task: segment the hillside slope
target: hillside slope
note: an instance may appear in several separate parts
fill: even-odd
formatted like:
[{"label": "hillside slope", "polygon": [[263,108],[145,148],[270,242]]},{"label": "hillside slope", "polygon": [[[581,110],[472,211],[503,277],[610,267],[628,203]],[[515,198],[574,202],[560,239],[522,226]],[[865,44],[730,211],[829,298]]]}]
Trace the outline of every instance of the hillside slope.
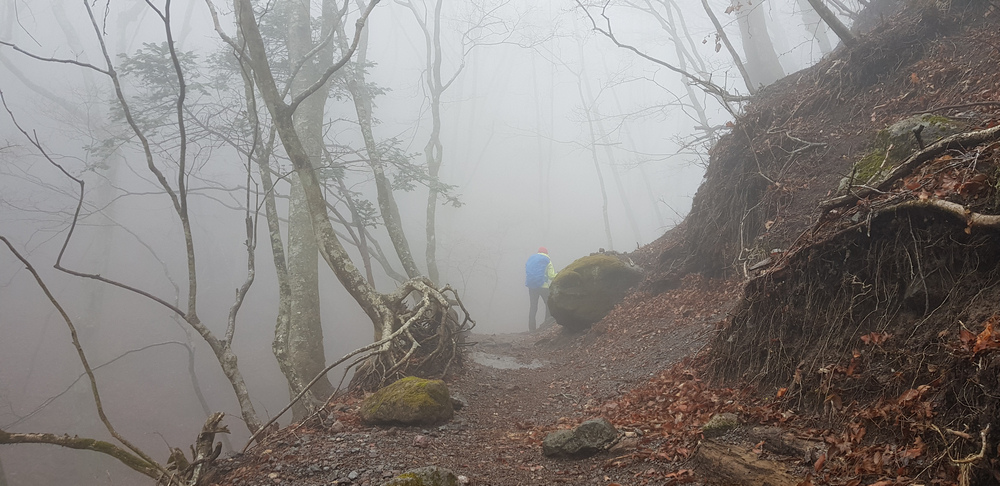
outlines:
[{"label": "hillside slope", "polygon": [[[438,428],[377,428],[360,425],[355,414],[358,397],[340,397],[308,421],[274,433],[242,455],[224,460],[214,484],[248,485],[377,484],[406,469],[432,464],[448,467],[477,485],[622,484],[995,484],[1000,481],[999,432],[1000,368],[1000,254],[998,208],[1000,89],[1000,13],[990,2],[954,0],[946,3],[916,2],[893,15],[867,20],[874,26],[853,49],[841,48],[815,66],[782,79],[756,96],[711,153],[709,169],[689,217],[679,227],[631,255],[649,272],[646,281],[605,319],[579,336],[552,329],[536,334],[473,337],[471,350],[482,358],[450,379],[449,385],[469,403],[453,421]],[[943,147],[929,140],[898,178],[880,184],[877,178],[838,193],[842,178],[857,180],[855,164],[869,154],[881,129],[924,111],[957,119],[964,134]],[[624,435],[615,449],[588,459],[571,461],[544,458],[539,443],[546,433],[598,416],[609,418]],[[721,412],[734,414],[739,426],[709,439],[702,427]]]}]

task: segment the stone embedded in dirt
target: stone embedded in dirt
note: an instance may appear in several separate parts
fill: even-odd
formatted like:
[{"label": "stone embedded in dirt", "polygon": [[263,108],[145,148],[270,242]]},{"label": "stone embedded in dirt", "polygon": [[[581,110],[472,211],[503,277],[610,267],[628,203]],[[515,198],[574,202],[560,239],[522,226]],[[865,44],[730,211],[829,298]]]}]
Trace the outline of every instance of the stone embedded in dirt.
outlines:
[{"label": "stone embedded in dirt", "polygon": [[333,434],[337,434],[342,432],[346,430],[345,424],[339,420],[335,420],[333,424],[329,428],[329,433]]},{"label": "stone embedded in dirt", "polygon": [[612,254],[601,253],[580,258],[559,272],[551,284],[549,297],[547,303],[550,312],[558,324],[569,329],[578,330],[586,329],[606,316],[617,303],[621,301],[629,289],[640,281],[642,276],[641,270],[625,258],[620,258]]},{"label": "stone embedded in dirt", "polygon": [[714,415],[709,421],[702,426],[702,433],[707,438],[718,437],[725,434],[739,425],[739,421],[737,415],[732,413],[720,413]]},{"label": "stone embedded in dirt", "polygon": [[446,384],[440,380],[430,380],[413,377],[405,377],[381,389],[363,401],[359,412],[362,420],[369,424],[397,424],[412,425],[435,424],[451,419],[454,413],[453,405]]},{"label": "stone embedded in dirt", "polygon": [[943,116],[926,113],[903,119],[878,132],[867,153],[856,162],[850,175],[841,180],[838,189],[838,193],[846,193],[849,187],[877,182],[886,174],[924,146],[929,145],[944,137],[962,132],[964,127],[957,121]]},{"label": "stone embedded in dirt", "polygon": [[436,466],[428,466],[407,471],[386,482],[381,486],[458,486],[460,483],[459,478],[450,470]]},{"label": "stone embedded in dirt", "polygon": [[590,456],[607,448],[618,438],[618,432],[612,424],[605,419],[601,418],[584,422],[574,429],[556,431],[547,435],[543,441],[543,455],[551,457],[561,457],[582,458]]},{"label": "stone embedded in dirt", "polygon": [[467,400],[460,395],[456,394],[452,394],[450,397],[452,404],[454,410],[457,411],[463,409],[467,404]]}]

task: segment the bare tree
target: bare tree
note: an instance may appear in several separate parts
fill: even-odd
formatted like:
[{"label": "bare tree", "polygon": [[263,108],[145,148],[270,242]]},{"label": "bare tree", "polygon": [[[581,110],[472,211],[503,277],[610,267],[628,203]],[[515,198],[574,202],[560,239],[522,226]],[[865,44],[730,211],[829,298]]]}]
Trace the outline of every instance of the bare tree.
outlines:
[{"label": "bare tree", "polygon": [[832,51],[833,47],[827,35],[828,27],[822,20],[816,10],[809,4],[808,0],[796,0],[805,28],[812,34],[818,45],[822,56]]},{"label": "bare tree", "polygon": [[[246,66],[253,74],[254,84],[270,115],[282,144],[302,182],[321,254],[340,282],[367,314],[372,322],[377,346],[373,355],[365,361],[355,378],[355,384],[367,388],[376,387],[402,373],[426,366],[438,365],[434,372],[445,373],[457,354],[457,335],[465,325],[471,323],[466,313],[464,322],[459,322],[451,307],[458,297],[446,287],[437,290],[426,278],[412,278],[392,294],[381,294],[372,287],[354,265],[333,229],[313,165],[293,122],[293,115],[303,101],[324,85],[332,75],[347,64],[361,43],[365,20],[379,1],[374,0],[365,7],[357,22],[356,31],[349,46],[342,50],[340,59],[328,67],[310,88],[285,101],[274,80],[269,59],[250,0],[234,0],[240,44],[236,44],[218,25],[219,34],[236,49],[247,53]],[[427,344],[420,359],[413,360],[422,340]],[[416,294],[416,306],[411,309],[406,305],[411,294]],[[371,112],[361,103],[358,119]],[[425,327],[427,334],[422,335],[413,327],[415,323]],[[374,145],[373,137],[366,135],[366,144]],[[372,145],[368,154],[378,153]],[[389,217],[383,210],[383,218],[388,222]],[[388,181],[383,181],[389,190]]]},{"label": "bare tree", "polygon": [[[276,332],[274,349],[289,361],[281,366],[286,374],[293,369],[295,376],[289,384],[316,376],[326,365],[320,309],[318,258],[319,253],[302,182],[293,173],[290,177],[291,187],[289,202],[287,272],[290,294],[288,322],[284,336]],[[295,96],[306,90],[318,80],[322,66],[331,64],[335,46],[327,39],[335,34],[334,27],[340,14],[331,0],[323,2],[323,18],[319,42],[312,39],[313,27],[310,2],[285,1],[288,10],[287,41],[288,64],[294,67],[289,84],[291,96]],[[293,122],[313,165],[319,168],[324,151],[323,142],[324,111],[330,88],[326,85],[307,97],[293,115]],[[303,406],[293,408],[293,420],[301,420],[319,404],[333,393],[333,387],[325,376],[313,387],[312,392],[319,400],[306,400]],[[291,399],[301,391],[300,386],[290,385],[289,394]]]},{"label": "bare tree", "polygon": [[757,89],[745,65],[736,51],[718,18],[706,0],[701,0],[703,8],[716,30],[717,39],[724,45],[731,56],[744,81],[747,90],[752,94],[756,93]]},{"label": "bare tree", "polygon": [[855,36],[850,30],[826,5],[822,0],[807,0],[820,17],[838,36],[845,46],[852,46],[856,44],[857,40]]},{"label": "bare tree", "polygon": [[768,31],[763,9],[765,4],[763,0],[752,3],[747,0],[733,0],[729,10],[736,13],[744,53],[746,70],[754,87],[769,85],[785,75],[774,48]]},{"label": "bare tree", "polygon": [[[492,5],[470,2],[466,4],[475,11],[475,18],[468,20],[467,26],[460,34],[459,46],[455,46],[457,59],[451,61],[456,64],[447,76],[442,72],[446,54],[442,47],[442,10],[443,0],[434,0],[429,7],[427,0],[418,4],[411,0],[396,0],[397,3],[408,8],[424,36],[425,50],[425,80],[431,117],[431,130],[424,151],[428,174],[428,192],[425,229],[426,237],[426,248],[425,255],[429,278],[436,283],[440,278],[437,256],[436,211],[442,187],[439,177],[440,169],[443,159],[443,146],[441,140],[441,108],[442,96],[464,70],[466,63],[466,58],[475,47],[486,41],[486,37],[497,34],[504,35],[507,29],[503,21],[494,15],[503,3]],[[498,28],[500,32],[490,32]]]},{"label": "bare tree", "polygon": [[[232,386],[240,406],[244,422],[252,432],[261,426],[251,402],[243,376],[236,364],[236,357],[231,348],[232,339],[236,329],[236,315],[254,278],[254,265],[253,252],[255,241],[251,230],[247,236],[248,268],[247,279],[241,287],[232,306],[224,337],[219,337],[203,323],[198,313],[198,284],[195,246],[188,206],[189,192],[188,182],[192,164],[188,153],[187,134],[187,120],[185,116],[186,83],[179,55],[173,45],[169,6],[164,10],[149,6],[162,25],[168,48],[171,73],[174,77],[175,98],[173,103],[174,125],[177,134],[173,176],[169,175],[159,161],[158,149],[133,113],[123,89],[120,77],[105,43],[100,23],[94,16],[89,4],[83,1],[89,20],[103,60],[103,66],[72,60],[40,56],[9,42],[2,43],[29,57],[42,61],[78,67],[102,75],[113,87],[117,104],[128,127],[140,147],[148,172],[171,203],[182,229],[187,275],[186,309],[138,288],[100,275],[71,269],[63,263],[63,257],[71,241],[84,195],[83,179],[73,178],[79,186],[79,200],[77,211],[55,263],[55,268],[67,274],[121,288],[160,304],[182,319],[208,343]],[[48,156],[40,141],[31,138],[33,146],[43,155]],[[252,218],[247,214],[248,231],[253,229]]]},{"label": "bare tree", "polygon": [[[696,74],[679,67],[675,64],[649,54],[631,45],[620,40],[614,32],[611,20],[606,11],[607,5],[602,6],[600,11],[601,23],[596,19],[588,7],[583,4],[581,0],[576,0],[577,5],[589,19],[594,30],[600,33],[609,39],[617,46],[628,51],[632,52],[640,57],[680,75],[684,81],[690,83],[715,98],[729,111],[735,113],[730,103],[744,101],[747,97],[729,92],[726,88],[717,84],[707,77]],[[721,25],[704,0],[703,3],[720,33],[720,39],[724,40],[737,61],[739,57],[721,30]],[[738,66],[751,93],[755,92],[747,76],[741,62]]]}]

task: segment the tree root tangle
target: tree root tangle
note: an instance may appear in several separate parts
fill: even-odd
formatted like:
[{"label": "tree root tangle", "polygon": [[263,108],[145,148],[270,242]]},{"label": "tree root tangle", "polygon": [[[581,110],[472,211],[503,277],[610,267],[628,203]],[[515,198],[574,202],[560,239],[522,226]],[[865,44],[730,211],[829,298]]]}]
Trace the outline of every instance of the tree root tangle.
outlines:
[{"label": "tree root tangle", "polygon": [[[716,357],[709,367],[714,380],[755,384],[761,394],[780,397],[789,407],[818,412],[831,422],[861,421],[871,431],[895,435],[906,443],[918,436],[931,447],[955,449],[953,457],[974,456],[981,444],[970,441],[949,445],[932,432],[935,424],[955,430],[985,430],[1000,412],[1000,351],[1000,346],[976,350],[971,345],[1000,319],[995,303],[1000,301],[1000,216],[972,212],[960,204],[941,200],[910,200],[871,212],[868,219],[789,253],[772,268],[746,284],[744,301],[711,343]],[[993,475],[981,462],[969,461],[962,477],[984,479]],[[1000,440],[983,432],[983,444],[993,450]]]}]

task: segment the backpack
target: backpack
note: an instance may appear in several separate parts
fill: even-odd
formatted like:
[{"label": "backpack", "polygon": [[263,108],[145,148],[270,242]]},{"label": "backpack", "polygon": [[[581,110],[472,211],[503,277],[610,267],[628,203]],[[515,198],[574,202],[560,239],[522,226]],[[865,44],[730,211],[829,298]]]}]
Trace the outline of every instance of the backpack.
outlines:
[{"label": "backpack", "polygon": [[532,256],[528,259],[525,265],[525,273],[526,275],[525,286],[529,288],[539,288],[543,287],[546,281],[546,270],[550,260],[548,256],[539,253]]}]

